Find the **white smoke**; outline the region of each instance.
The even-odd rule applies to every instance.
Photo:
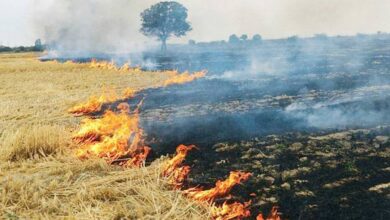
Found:
[[[105,0],[68,0],[66,1],[52,1],[51,4],[45,4],[46,7],[38,10],[36,21],[37,28],[40,29],[44,37],[44,41],[51,46],[53,56],[87,56],[92,54],[107,53],[121,53],[136,52],[144,49],[146,44],[138,39],[143,39],[142,35],[139,31],[140,27],[140,12],[146,7],[137,4],[133,1],[129,0],[117,0],[113,1]]]

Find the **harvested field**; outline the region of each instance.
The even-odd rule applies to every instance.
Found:
[[[126,169],[109,165],[101,159],[78,160],[74,154],[74,144],[71,140],[71,134],[77,127],[81,119],[68,114],[67,110],[73,105],[84,101],[93,94],[102,94],[102,87],[115,90],[119,92],[128,87],[139,89],[161,85],[168,78],[167,74],[156,72],[132,72],[121,74],[113,70],[92,69],[86,64],[47,62],[40,62],[37,58],[39,54],[0,54],[0,167],[0,211],[4,219],[113,219],[203,219],[208,218],[208,210],[183,197],[180,193],[171,190],[159,176],[161,162],[157,161],[150,166],[137,169]]]

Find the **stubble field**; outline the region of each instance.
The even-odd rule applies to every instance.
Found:
[[[0,54],[0,61],[0,211],[5,219],[111,219],[203,219],[208,218],[208,210],[190,201],[177,192],[171,190],[160,177],[161,159],[148,166],[137,169],[128,169],[108,165],[104,160],[96,158],[80,160],[74,156],[75,145],[71,139],[71,134],[77,127],[81,119],[66,113],[70,107],[85,100],[93,94],[100,95],[103,88],[120,91],[128,87],[139,89],[161,85],[168,77],[165,73],[136,71],[123,74],[113,71],[90,68],[87,64],[40,62],[37,54]]]

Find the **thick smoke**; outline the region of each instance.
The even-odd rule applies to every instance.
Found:
[[[220,131],[223,138],[235,135],[240,137],[248,134],[255,135],[286,131],[295,131],[300,128],[309,129],[333,129],[353,127],[363,127],[389,123],[389,91],[390,80],[389,71],[390,57],[388,52],[382,49],[390,42],[390,36],[385,34],[343,37],[329,37],[322,35],[312,38],[295,38],[275,40],[265,40],[261,42],[242,41],[238,43],[216,42],[191,45],[168,45],[170,52],[163,57],[159,54],[149,50],[144,54],[138,53],[146,47],[144,42],[135,39],[143,39],[147,42],[153,42],[139,34],[139,14],[148,4],[125,0],[110,1],[106,0],[71,0],[67,1],[54,1],[50,7],[44,10],[39,24],[44,28],[45,40],[51,47],[51,55],[63,58],[89,57],[100,54],[109,54],[109,58],[124,57],[121,53],[135,53],[141,55],[138,64],[147,69],[173,69],[195,71],[206,69],[208,73],[207,79],[185,85],[153,91],[148,94],[143,108],[146,116],[158,113],[159,117],[171,118],[174,123],[167,125],[164,120],[160,126],[154,117],[144,123],[149,126],[148,133],[166,134],[177,134],[181,137],[197,133],[217,138]],[[201,132],[207,129],[211,132]]]
[[[365,36],[300,38],[293,40],[265,40],[261,43],[242,42],[238,44],[224,43],[210,43],[193,46],[178,46],[171,56],[170,65],[162,62],[157,64],[161,66],[193,71],[203,69],[209,69],[207,78],[190,84],[165,89],[149,94],[145,104],[146,116],[152,118],[145,123],[148,132],[164,136],[163,140],[179,140],[190,143],[194,141],[219,141],[233,138],[240,140],[250,137],[284,132],[328,130],[371,127],[390,124],[390,78],[389,71],[390,57],[387,50],[382,50],[390,40],[390,35],[380,34]],[[166,120],[159,125],[152,116],[156,112]]]
[[[142,6],[138,5],[133,1],[125,0],[117,0],[113,1],[105,0],[68,0],[66,1],[54,1],[46,8],[40,9],[36,23],[38,27],[43,32],[44,40],[50,47],[51,56],[62,57],[88,57],[98,54],[118,54],[128,52],[136,52],[141,50],[150,45],[140,41],[143,36],[139,33],[140,23],[139,11],[142,11]],[[138,41],[133,40],[138,38]]]
[[[322,129],[332,129],[354,127],[366,127],[389,123],[389,89],[388,60],[382,57],[387,57],[386,53],[376,52],[381,39],[372,36],[363,41],[357,37],[351,37],[348,42],[343,44],[338,38],[309,39],[296,42],[291,46],[279,47],[275,44],[272,50],[262,51],[250,54],[250,61],[248,65],[237,71],[226,71],[220,78],[227,80],[241,82],[249,80],[253,82],[244,85],[251,89],[260,88],[259,84],[264,83],[270,84],[269,88],[265,85],[263,90],[274,91],[274,95],[285,95],[302,96],[306,98],[294,100],[283,110],[287,116],[304,122],[304,126]],[[308,95],[315,90],[315,95]],[[291,91],[298,91],[297,93]]]

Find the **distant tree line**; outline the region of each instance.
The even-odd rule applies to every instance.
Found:
[[[225,40],[219,41],[215,41],[209,42],[207,43],[213,44],[224,44],[228,43],[231,44],[250,43],[260,43],[262,42],[262,38],[261,35],[257,34],[253,35],[253,36],[250,40],[247,34],[243,34],[239,37],[235,34],[231,34],[227,42]],[[188,42],[189,45],[195,45],[197,44],[196,41],[191,39]],[[202,43],[199,44],[202,44],[206,43],[206,42]]]
[[[241,42],[245,42],[249,41],[248,35],[246,34],[241,35],[241,37],[239,37],[235,34],[231,34],[233,35],[230,35],[228,42],[232,44],[238,43]],[[257,34],[255,35],[254,35],[250,41],[258,43],[262,41],[262,37],[258,34]]]
[[[359,33],[353,36],[343,36],[339,35],[335,36],[329,36],[323,33],[315,34],[311,37],[300,37],[296,35],[290,36],[285,38],[266,40],[262,39],[261,35],[257,34],[253,35],[250,39],[247,34],[243,34],[239,36],[235,34],[230,35],[227,41],[225,40],[205,42],[197,42],[192,39],[188,41],[188,45],[193,46],[197,45],[200,46],[218,46],[216,45],[222,46],[226,46],[230,45],[233,46],[238,45],[236,46],[253,45],[260,45],[270,41],[282,43],[294,44],[299,42],[308,40],[323,41],[323,42],[332,40],[335,41],[345,39],[349,40],[354,38],[357,39],[375,39],[379,40],[384,39],[390,39],[390,33],[382,32],[379,31],[375,34],[363,34]]]
[[[4,46],[0,45],[0,52],[16,52],[14,53],[23,52],[40,52],[44,51],[46,46],[42,44],[41,40],[39,39],[38,38],[35,42],[34,46],[24,46],[12,47]]]

